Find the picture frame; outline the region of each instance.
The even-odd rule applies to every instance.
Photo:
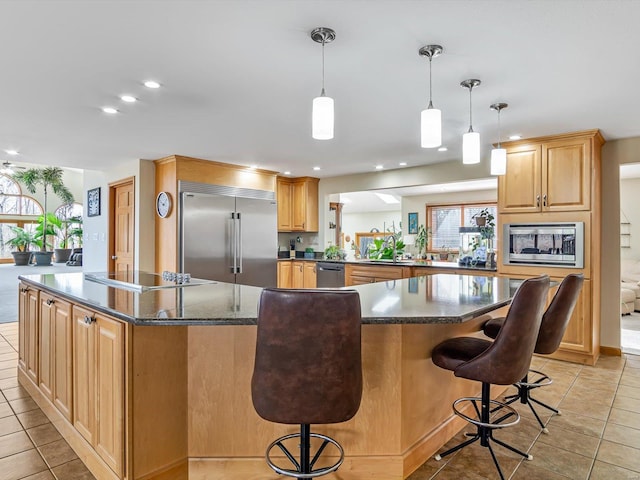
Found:
[[[87,216],[90,217],[100,216],[101,212],[101,188],[97,187],[92,189],[88,190],[87,195]]]
[[[417,234],[418,232],[418,213],[416,212],[410,212],[412,213],[408,213],[408,234]]]

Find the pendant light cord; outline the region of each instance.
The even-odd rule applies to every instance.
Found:
[[[432,109],[433,108],[432,101],[432,57],[430,54],[429,59],[429,102],[428,109]]]
[[[499,150],[501,147],[501,124],[500,119],[501,109],[498,109],[498,131],[499,135],[498,148]]]
[[[322,43],[322,87],[321,96],[325,96],[325,60],[324,51],[325,43],[325,39],[323,36]]]
[[[471,97],[472,93],[472,86],[470,86],[469,89],[469,110],[470,116],[469,114],[470,120],[470,124],[468,133],[469,133],[473,132],[472,123],[472,101]]]

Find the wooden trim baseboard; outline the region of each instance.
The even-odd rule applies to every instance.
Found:
[[[601,355],[614,356],[622,356],[622,352],[621,348],[602,346],[600,346],[600,353]]]

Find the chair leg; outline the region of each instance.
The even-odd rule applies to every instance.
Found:
[[[532,460],[533,456],[527,453],[521,451],[504,442],[493,437],[493,430],[498,427],[500,422],[513,414],[508,414],[498,419],[498,422],[494,422],[495,428],[492,424],[490,420],[491,413],[496,409],[491,410],[490,384],[482,383],[482,390],[481,407],[479,410],[474,402],[474,406],[478,415],[479,420],[476,425],[478,431],[471,438],[453,447],[442,453],[435,456],[435,460],[440,460],[444,457],[461,449],[479,440],[481,445],[488,448],[500,476],[501,480],[505,479],[499,463],[491,445],[491,441],[520,455],[528,460]]]

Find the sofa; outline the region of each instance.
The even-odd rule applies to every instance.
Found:
[[[623,314],[631,313],[633,311],[640,311],[640,260],[621,260],[621,309]]]

